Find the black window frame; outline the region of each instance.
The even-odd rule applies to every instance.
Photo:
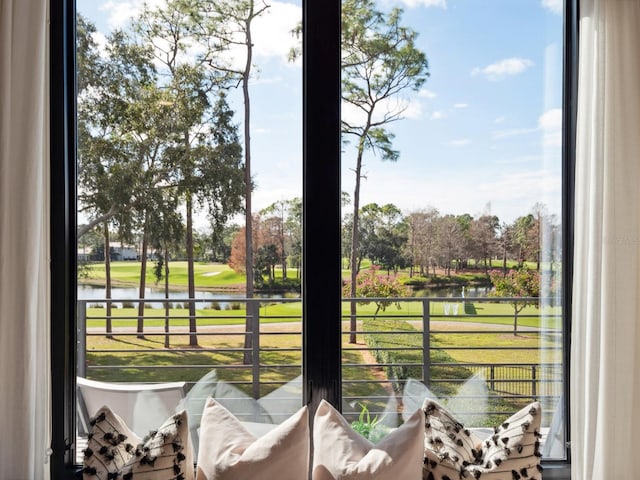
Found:
[[[341,392],[341,305],[340,234],[340,0],[303,0],[303,260],[307,274],[303,275],[303,347],[304,401],[313,409],[323,397],[339,408]],[[79,467],[75,464],[76,401],[75,394],[77,333],[76,312],[76,173],[75,0],[50,0],[50,83],[51,249],[51,331],[52,437],[51,479],[74,479]],[[571,308],[571,289],[573,273],[573,227],[578,45],[578,0],[565,0],[564,28],[563,129],[562,161],[563,165],[563,278],[565,401],[565,432],[570,433],[569,404]],[[545,479],[570,479],[570,453],[567,447],[567,461],[545,461]]]

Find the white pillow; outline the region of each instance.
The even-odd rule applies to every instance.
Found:
[[[327,402],[323,400],[318,407],[314,421],[314,454],[312,476],[313,480],[416,480],[421,479],[424,448],[424,413],[419,409],[401,426],[392,432],[375,445],[353,430],[344,417]]]
[[[309,462],[309,420],[307,407],[303,407],[296,413],[262,437],[257,438],[249,432],[235,416],[213,399],[208,399],[202,415],[196,479],[203,480],[300,480],[307,477]]]
[[[152,432],[141,441],[125,424],[122,419],[105,406],[100,409],[92,422],[92,430],[85,453],[83,473],[84,480],[99,480],[113,478],[128,480],[144,479],[149,480],[194,480],[193,457],[190,442],[187,414],[184,410],[168,418],[157,430]]]
[[[460,478],[491,480],[541,479],[540,455],[539,450],[540,404],[535,402],[527,406],[497,427],[489,438],[482,441],[457,420],[453,415],[435,401],[427,398],[423,407],[425,415],[425,446],[423,479],[428,480],[452,480]]]

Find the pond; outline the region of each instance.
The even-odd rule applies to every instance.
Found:
[[[484,287],[466,286],[464,287],[453,287],[431,288],[415,290],[412,296],[419,297],[439,297],[443,298],[458,297],[474,298],[475,297],[487,297],[492,287]]]
[[[235,299],[241,299],[245,298],[244,293],[222,292],[196,291],[195,298],[214,301],[218,301],[221,307],[224,308]],[[105,291],[104,287],[89,285],[78,285],[78,300],[103,300],[105,297]],[[139,289],[136,287],[112,287],[111,298],[121,300],[133,300],[139,298]],[[148,287],[145,290],[145,299],[154,300],[164,300],[165,296],[164,289]],[[188,294],[186,290],[169,291],[169,298],[183,300],[188,298]],[[255,297],[260,298],[282,298],[283,294],[256,294]],[[147,302],[155,308],[162,308],[163,304],[160,302],[152,302]],[[104,306],[104,302],[92,302],[91,304],[100,304]],[[114,305],[121,307],[122,303],[113,302]],[[219,301],[223,299],[226,301]]]
[[[464,294],[462,287],[443,287],[445,288],[425,289],[415,290],[411,296],[418,297],[438,297],[442,298],[459,297],[486,297],[490,291],[491,287],[464,287]],[[219,302],[221,308],[225,308],[236,299],[245,299],[245,293],[223,292],[195,291],[195,298]],[[105,298],[104,287],[89,285],[78,285],[78,300],[101,300]],[[132,300],[139,298],[139,289],[135,287],[112,287],[112,299]],[[148,287],[145,290],[145,298],[150,300],[149,304],[156,308],[162,308],[163,304],[159,302],[153,302],[153,300],[163,300],[165,296],[163,289]],[[169,298],[183,300],[189,297],[186,290],[169,291]],[[283,298],[283,294],[255,294],[256,298],[271,298],[276,299]],[[122,303],[114,302],[120,308]]]

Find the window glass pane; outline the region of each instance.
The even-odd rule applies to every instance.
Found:
[[[141,438],[179,408],[187,408],[194,445],[205,399],[212,395],[256,433],[266,432],[302,406],[301,355],[301,121],[302,89],[298,31],[302,16],[300,2],[208,1],[111,1],[77,0],[78,100],[79,331],[78,362],[80,449],[90,427],[88,422],[100,406],[109,405]],[[253,189],[247,203],[247,182]]]
[[[464,425],[476,428],[494,427],[534,400],[542,403],[542,454],[548,458],[565,458],[562,412],[563,366],[561,229],[561,143],[563,2],[487,0],[482,2],[451,0],[419,2],[405,1],[343,0],[343,159],[343,279],[345,283],[343,310],[343,409],[365,431],[374,425],[374,440],[398,425],[430,396],[449,408]]]

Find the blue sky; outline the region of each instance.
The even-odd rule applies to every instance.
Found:
[[[536,201],[547,204],[551,213],[560,213],[561,177],[560,152],[562,29],[561,0],[379,0],[379,7],[384,10],[396,5],[405,9],[404,22],[419,32],[418,45],[428,56],[431,76],[419,92],[408,92],[402,102],[406,106],[405,118],[391,127],[396,136],[393,146],[401,152],[397,163],[388,163],[371,156],[365,158],[366,179],[363,183],[361,202],[394,203],[406,213],[430,206],[438,208],[441,213],[482,213],[490,203],[491,212],[506,222],[528,212]],[[273,1],[268,14],[254,26],[256,74],[251,86],[253,174],[257,185],[253,199],[256,211],[276,201],[301,195],[302,80],[300,63],[287,62],[287,52],[295,41],[289,32],[301,18],[300,4]],[[95,22],[102,35],[123,24],[139,9],[142,2],[137,0],[78,0],[78,10]],[[352,194],[354,183],[352,147],[346,145],[343,157],[342,189]],[[236,94],[232,99],[237,112],[242,110],[240,96]]]

